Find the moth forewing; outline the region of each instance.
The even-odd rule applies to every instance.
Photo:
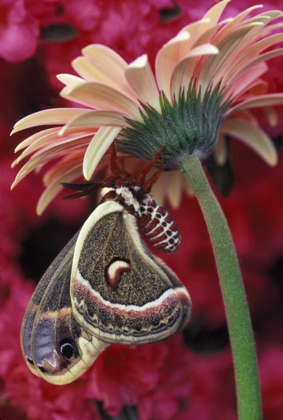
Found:
[[[80,232],[75,247],[71,278],[71,296],[74,316],[81,325],[94,336],[110,343],[114,342],[130,344],[137,344],[155,342],[162,340],[176,333],[189,317],[191,309],[191,302],[188,293],[177,278],[175,274],[154,258],[150,252],[142,242],[137,230],[136,218],[117,202],[111,201],[106,201],[93,212],[85,223]]]
[[[153,256],[154,259],[156,263],[157,264],[165,271],[172,284],[175,288],[175,289],[178,293],[179,298],[182,302],[183,316],[182,322],[180,323],[179,330],[181,330],[186,327],[186,326],[190,319],[192,310],[192,302],[189,294],[187,289],[186,288],[179,279],[174,271],[165,264],[163,260],[155,256]]]
[[[28,366],[33,373],[54,384],[61,385],[74,381],[87,370],[99,355],[108,345],[83,330],[73,316],[70,297],[70,283],[71,267],[75,243],[77,239],[77,234],[67,245],[53,262],[40,281],[31,299],[24,318],[21,333],[21,343],[24,356]]]

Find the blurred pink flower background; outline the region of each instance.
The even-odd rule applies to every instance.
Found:
[[[71,205],[57,198],[40,219],[35,214],[36,203],[43,189],[41,177],[31,173],[12,193],[10,187],[17,171],[10,169],[14,148],[27,134],[22,132],[9,139],[9,133],[17,120],[31,113],[53,106],[64,106],[64,100],[57,95],[61,85],[54,76],[59,73],[72,73],[71,60],[78,56],[82,48],[91,43],[102,43],[112,48],[129,62],[146,52],[152,61],[158,49],[185,25],[201,17],[214,4],[213,0],[205,0],[197,6],[190,0],[177,0],[182,13],[172,18],[176,2],[166,0],[106,0],[102,2],[91,0],[41,0],[3,0],[0,5],[0,44],[1,98],[0,131],[2,151],[0,159],[1,171],[1,228],[0,367],[0,418],[64,420],[107,418],[106,413],[114,417],[128,410],[142,420],[198,419],[203,420],[236,419],[236,406],[233,370],[218,279],[209,239],[201,212],[194,198],[183,197],[181,207],[176,210],[165,204],[178,223],[182,238],[180,250],[175,256],[160,255],[177,274],[190,292],[194,307],[192,320],[183,334],[163,343],[138,347],[124,346],[112,346],[104,352],[89,371],[73,384],[57,387],[43,381],[30,373],[21,354],[19,335],[23,315],[36,283],[53,259],[80,227],[95,205],[94,198],[72,201]],[[235,186],[229,198],[219,198],[230,225],[242,268],[256,336],[262,385],[264,416],[265,420],[283,420],[283,335],[282,331],[283,309],[282,305],[283,291],[282,277],[283,265],[283,196],[280,187],[283,183],[283,157],[279,151],[279,164],[274,168],[269,167],[249,149],[235,141],[232,152]],[[265,77],[274,92],[283,92],[282,57],[271,61]],[[251,0],[241,1],[237,0],[228,5],[224,17],[228,17],[258,3]],[[275,138],[283,132],[282,118],[280,124],[268,133]],[[279,8],[279,1],[265,1],[263,10]],[[164,10],[169,10],[170,20],[166,21]],[[263,126],[268,124],[261,115]]]

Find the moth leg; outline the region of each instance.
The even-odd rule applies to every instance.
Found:
[[[132,175],[123,169],[119,168],[117,160],[117,153],[115,143],[112,143],[111,148],[111,155],[110,162],[111,172],[119,179],[123,180],[121,181],[130,180]]]
[[[144,192],[149,192],[153,184],[157,181],[160,176],[162,172],[163,165],[164,159],[164,154],[161,159],[160,169],[153,174],[151,178],[150,178],[143,184],[142,188]]]
[[[164,150],[165,150],[166,146],[163,146],[156,154],[152,160],[145,165],[137,175],[137,176],[135,180],[136,185],[141,186],[144,184],[145,178],[148,173],[154,166],[161,154]],[[161,161],[160,170],[161,171],[162,171],[164,156],[163,157]],[[159,174],[155,180],[157,180],[160,175],[161,174]],[[154,179],[151,183],[151,185],[155,182]],[[149,178],[152,179],[153,177]]]

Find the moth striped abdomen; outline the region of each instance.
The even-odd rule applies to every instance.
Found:
[[[168,211],[163,207],[157,203],[149,193],[153,183],[160,177],[163,159],[161,158],[160,170],[156,172],[147,180],[145,178],[148,173],[153,167],[164,149],[163,146],[153,159],[149,162],[133,177],[118,166],[115,146],[113,146],[111,156],[111,168],[113,175],[103,182],[92,181],[88,183],[69,184],[63,183],[65,187],[75,190],[81,191],[65,198],[75,198],[86,195],[95,189],[101,188],[102,202],[109,201],[115,201],[122,205],[126,210],[137,218],[137,222],[139,229],[145,233],[151,244],[167,253],[176,252],[179,246],[181,238],[177,225]]]
[[[179,246],[181,238],[178,229],[177,225],[171,216],[164,207],[161,206],[147,193],[140,205],[139,211],[139,215],[137,218],[137,222],[139,227],[145,234],[150,241],[157,249],[161,249],[165,252],[176,252]]]

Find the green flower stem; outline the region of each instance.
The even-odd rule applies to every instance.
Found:
[[[215,256],[226,313],[231,345],[232,349],[236,381],[238,408],[239,420],[258,420],[262,419],[261,399],[259,379],[255,346],[250,316],[246,296],[239,265],[230,231],[226,219],[220,206],[210,187],[198,158],[194,155],[183,155],[180,159],[181,168],[182,172],[186,175],[193,189],[201,207],[209,232]]]

